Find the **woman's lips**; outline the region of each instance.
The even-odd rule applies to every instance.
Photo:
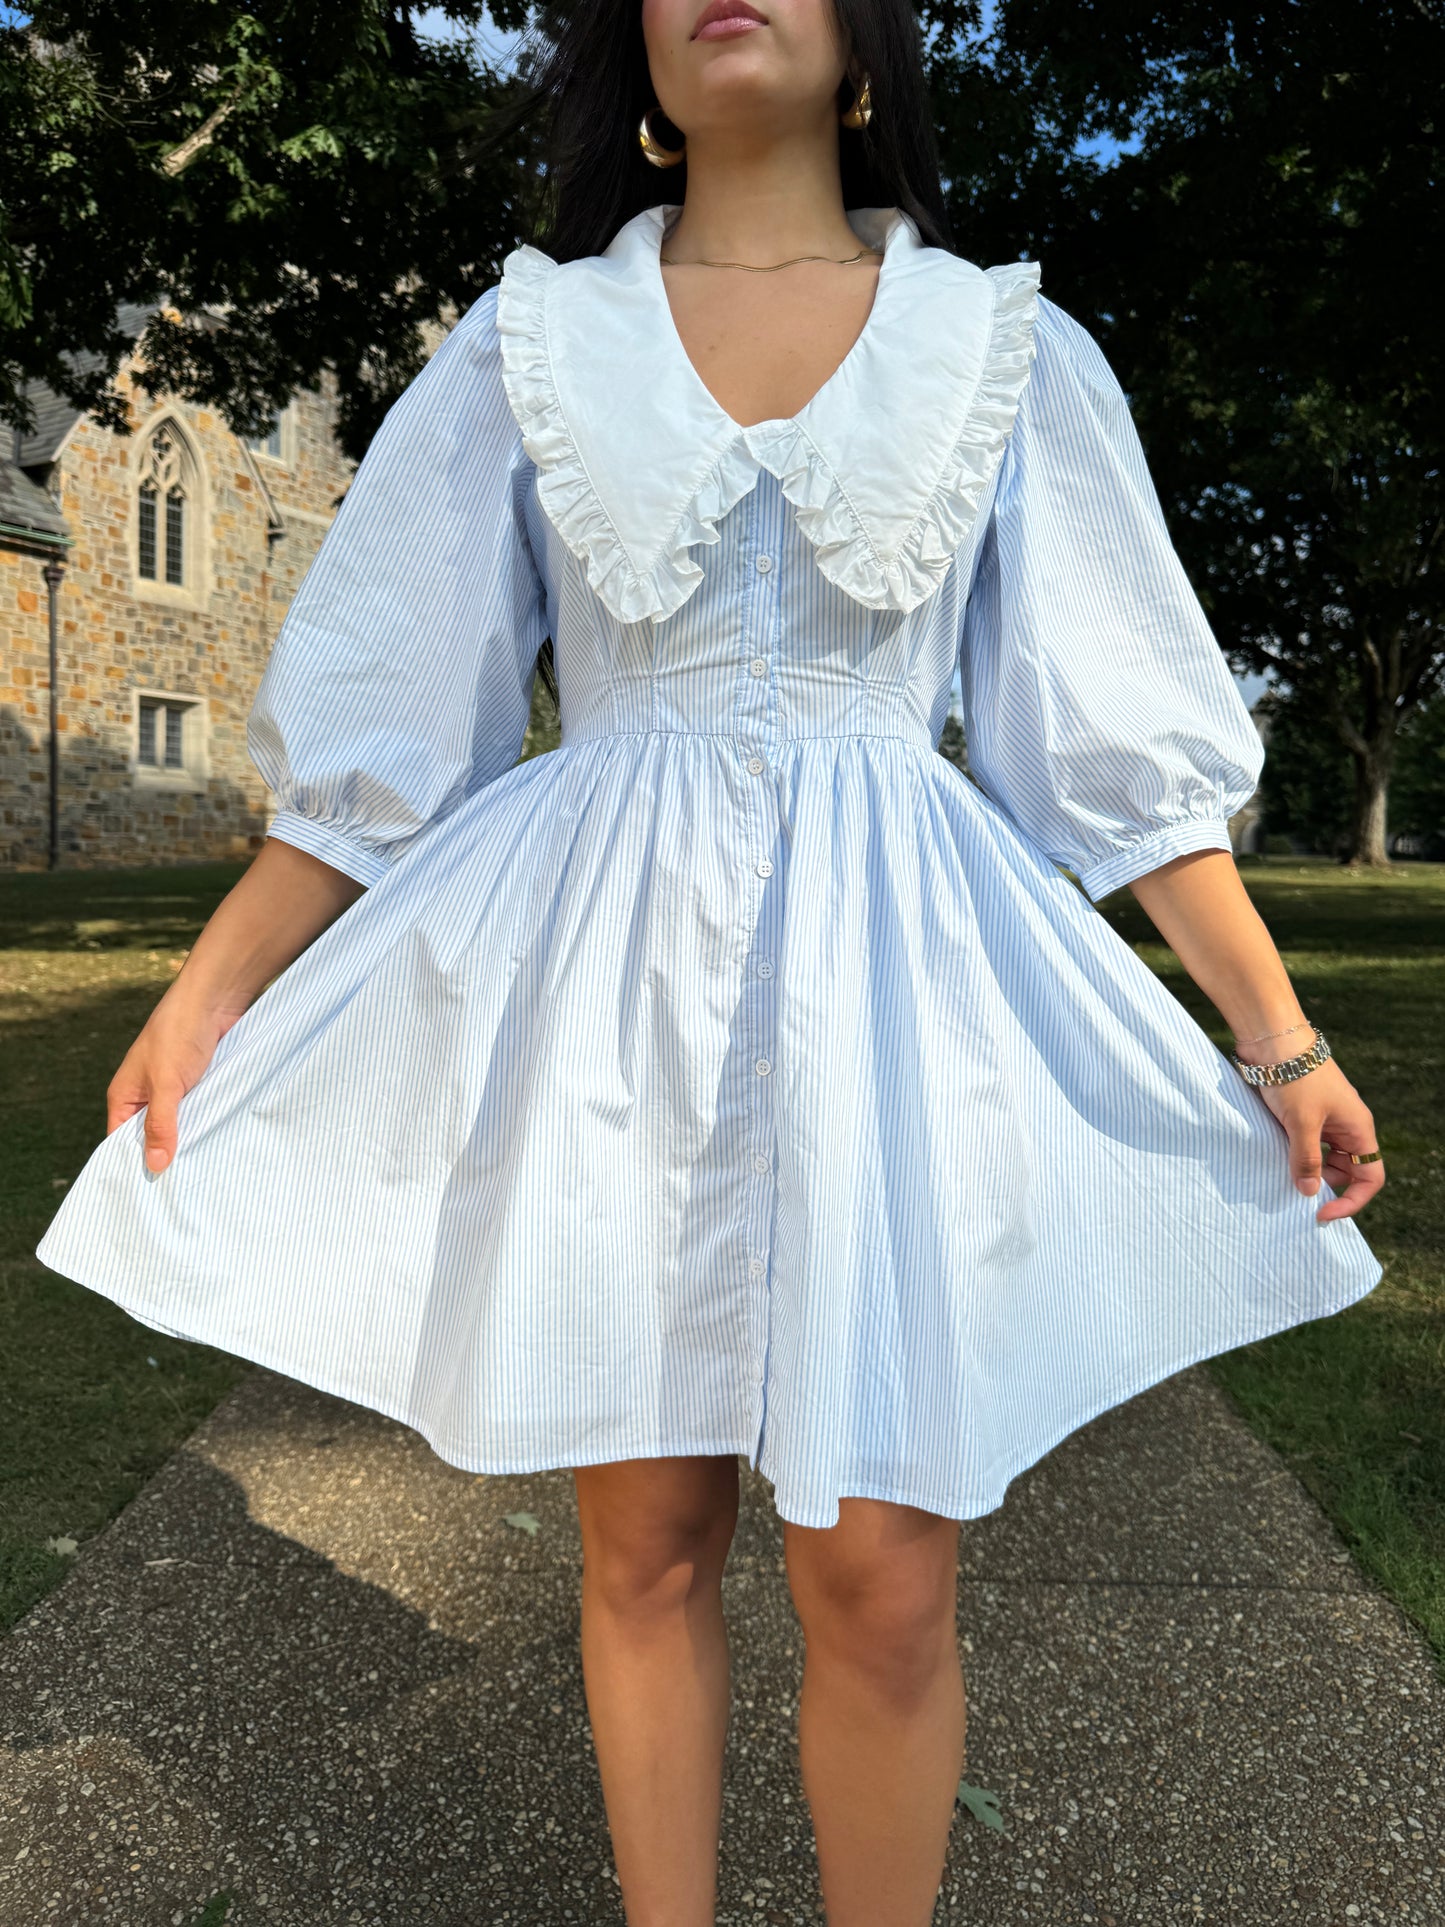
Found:
[[[746,0],[732,0],[731,4],[719,4],[715,1],[704,9],[701,24],[695,29],[693,38],[719,38],[750,31],[767,23],[765,17]]]
[[[695,38],[704,39],[718,38],[749,32],[758,28],[765,23],[749,17],[741,15],[732,15],[710,22],[699,31]]]

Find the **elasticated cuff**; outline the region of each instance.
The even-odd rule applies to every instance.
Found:
[[[303,850],[369,887],[378,882],[390,867],[389,860],[335,827],[290,809],[282,809],[268,826],[266,833]]]
[[[1206,849],[1232,850],[1227,820],[1220,818],[1200,818],[1167,825],[1099,862],[1079,871],[1080,884],[1095,903],[1109,893],[1184,853]]]

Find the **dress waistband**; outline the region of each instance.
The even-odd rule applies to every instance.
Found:
[[[661,726],[618,726],[601,718],[589,718],[572,725],[564,724],[561,740],[563,745],[584,741],[631,737],[675,737],[680,739],[714,741],[746,749],[775,752],[799,743],[853,740],[903,742],[916,749],[936,753],[936,746],[926,726],[920,721],[898,718],[901,728],[876,727],[830,730],[809,730],[786,734],[774,729],[690,730]]]

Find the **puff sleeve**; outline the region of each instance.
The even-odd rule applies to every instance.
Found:
[[[272,648],[247,719],[247,752],[279,802],[268,834],[297,845],[369,886],[380,879],[411,838],[517,762],[529,716],[536,655],[547,634],[545,595],[523,521],[525,455],[502,383],[493,286],[478,298],[385,416],[294,599]]]
[[[989,524],[981,537],[962,625],[959,661],[969,768],[981,786],[1049,858],[1074,870],[1093,901],[1185,851],[1231,848],[1227,822],[1255,791],[1265,749],[1173,545],[1124,394],[1093,336],[1063,311],[1040,296],[1033,365],[999,469]]]

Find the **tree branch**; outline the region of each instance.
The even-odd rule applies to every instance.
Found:
[[[218,130],[239,103],[244,91],[244,83],[238,82],[230,95],[201,124],[189,137],[159,162],[160,171],[173,178],[191,164],[212,142]]]

